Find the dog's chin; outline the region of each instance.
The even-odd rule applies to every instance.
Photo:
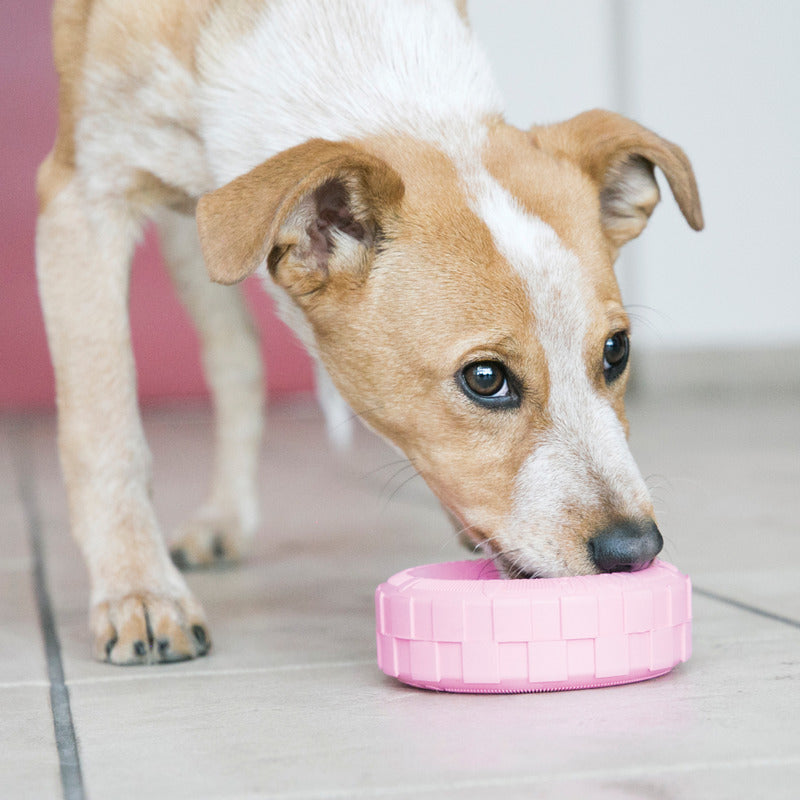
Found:
[[[556,576],[546,569],[528,568],[515,563],[513,559],[500,553],[493,556],[495,566],[502,577],[509,580],[533,579],[554,577]]]

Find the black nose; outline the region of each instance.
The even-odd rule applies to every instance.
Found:
[[[589,548],[592,559],[599,569],[604,572],[636,571],[647,567],[663,547],[663,539],[655,523],[651,520],[642,521],[626,520],[609,527],[592,538],[589,542]]]

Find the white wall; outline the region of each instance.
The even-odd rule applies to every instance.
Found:
[[[488,51],[507,102],[508,120],[520,126],[560,119],[598,105],[625,113],[683,146],[695,166],[704,207],[706,230],[697,235],[684,223],[662,178],[662,203],[642,237],[628,247],[619,270],[625,301],[635,307],[637,340],[651,349],[755,348],[800,345],[800,9],[800,1],[782,0],[760,3],[750,0],[469,0],[469,9],[474,29]]]

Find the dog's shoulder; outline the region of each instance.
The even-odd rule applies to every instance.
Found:
[[[164,185],[174,185],[182,196],[195,194],[203,188],[205,180],[197,138],[194,93],[197,77],[197,53],[202,31],[233,6],[239,9],[235,17],[251,14],[266,0],[250,0],[233,4],[218,0],[97,0],[56,0],[53,10],[53,56],[59,79],[58,127],[54,148],[40,169],[37,187],[44,206],[83,162],[97,175],[111,163],[121,170],[126,160],[143,168],[132,170],[124,182],[131,191],[148,196],[161,193]],[[169,151],[182,154],[181,175],[197,171],[196,179],[185,185],[170,175],[169,164],[149,163]],[[141,151],[150,142],[148,152]]]

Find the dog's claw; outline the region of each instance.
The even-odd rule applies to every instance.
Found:
[[[196,625],[192,627],[192,632],[200,648],[200,654],[202,655],[207,652],[209,645],[209,641],[206,629],[199,625]]]
[[[223,534],[216,532],[213,538],[211,551],[215,559],[220,560],[224,560],[226,556],[226,550],[224,542]]]
[[[133,595],[97,604],[92,610],[92,629],[95,635],[95,655],[99,660],[119,665],[147,664],[180,661],[205,655],[210,649],[211,643],[201,608],[191,596],[171,598],[146,594]]]
[[[171,558],[176,567],[182,571],[188,570],[191,566],[188,558],[185,552],[182,548],[174,548],[170,553]]]
[[[244,532],[233,516],[218,515],[199,516],[183,525],[177,533],[177,540],[171,550],[171,557],[175,565],[183,571],[200,568],[223,566],[239,562],[249,552],[252,536]]]

